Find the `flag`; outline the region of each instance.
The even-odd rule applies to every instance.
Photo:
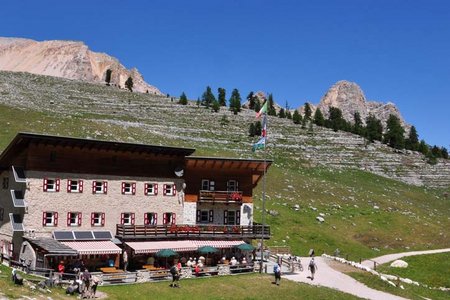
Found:
[[[263,149],[265,148],[266,138],[267,137],[261,137],[254,145],[253,143],[252,151],[254,152],[258,149]]]
[[[267,112],[267,105],[268,101],[265,101],[265,102],[258,113],[256,115],[256,119],[258,119],[262,114],[266,114]]]
[[[267,117],[264,113],[264,115],[261,128],[261,137],[266,137],[267,135]]]

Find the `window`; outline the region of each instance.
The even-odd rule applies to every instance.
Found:
[[[68,212],[67,215],[67,226],[81,226],[82,217],[82,213],[80,212]]]
[[[57,226],[58,222],[58,213],[56,212],[43,212],[43,226]]]
[[[213,210],[197,210],[197,220],[195,220],[199,223],[212,223],[214,218],[214,214]]]
[[[131,195],[135,195],[136,191],[136,183],[128,182],[122,182],[122,194]]]
[[[4,217],[4,208],[2,207],[0,207],[0,221],[3,221]]]
[[[70,193],[82,193],[83,191],[83,180],[67,180],[67,192]]]
[[[126,213],[122,213],[121,216],[121,224],[124,225],[134,225],[135,223],[135,214],[133,213],[129,213],[130,212]]]
[[[105,213],[99,212],[94,212],[92,213],[91,214],[91,226],[104,226],[105,222]]]
[[[158,184],[154,183],[145,183],[144,188],[144,194],[147,195],[157,195],[158,193]]]
[[[59,192],[60,188],[60,179],[56,179],[44,178],[43,183],[43,191],[46,192]]]
[[[240,225],[240,211],[238,210],[235,211],[231,210],[225,210],[224,213],[224,224],[227,225]]]
[[[174,184],[164,184],[163,190],[163,194],[167,196],[175,196],[176,194],[176,185]]]
[[[95,194],[107,194],[107,181],[93,181],[92,184],[92,193]]]
[[[201,188],[201,190],[209,190],[209,182],[211,182],[207,179],[202,179]]]
[[[2,184],[2,188],[4,189],[8,189],[9,187],[9,177],[3,177]]]
[[[176,224],[176,214],[174,213],[164,213],[163,216],[163,225],[169,225]]]
[[[238,182],[235,180],[229,180],[227,183],[227,191],[238,191]]]
[[[144,224],[147,225],[157,225],[157,213],[151,212],[144,214]]]

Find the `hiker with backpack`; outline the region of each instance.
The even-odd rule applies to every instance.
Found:
[[[317,269],[318,269],[316,264],[314,260],[314,257],[312,257],[310,263],[309,261],[308,270],[310,270],[311,274],[310,279],[313,280],[314,280],[314,275]]]
[[[171,283],[170,287],[180,287],[179,284],[180,274],[180,270],[178,268],[176,263],[174,263],[170,270],[169,270],[172,276],[172,285]]]
[[[275,279],[275,284],[278,285],[280,284],[281,278],[281,268],[279,264],[277,263],[275,263],[273,271],[274,271]]]

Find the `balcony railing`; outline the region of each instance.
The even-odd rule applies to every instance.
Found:
[[[234,203],[241,204],[242,202],[242,191],[218,191],[200,190],[199,195],[199,203],[203,202],[212,203],[227,203],[225,204]]]
[[[193,238],[216,239],[247,238],[245,239],[260,239],[262,236],[265,240],[270,238],[270,226],[258,224],[250,226],[226,225],[167,225],[169,226],[159,225],[154,226],[148,225],[126,225],[116,224],[116,237],[126,240],[146,239],[147,240],[173,239],[178,238]]]

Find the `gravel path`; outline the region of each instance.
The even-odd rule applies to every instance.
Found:
[[[424,251],[415,251],[407,252],[392,254],[385,255],[368,260],[363,261],[362,264],[373,269],[375,261],[377,264],[382,264],[399,259],[403,257],[419,255],[428,254],[442,253],[446,252],[450,252],[450,248],[445,249],[428,250]]]

